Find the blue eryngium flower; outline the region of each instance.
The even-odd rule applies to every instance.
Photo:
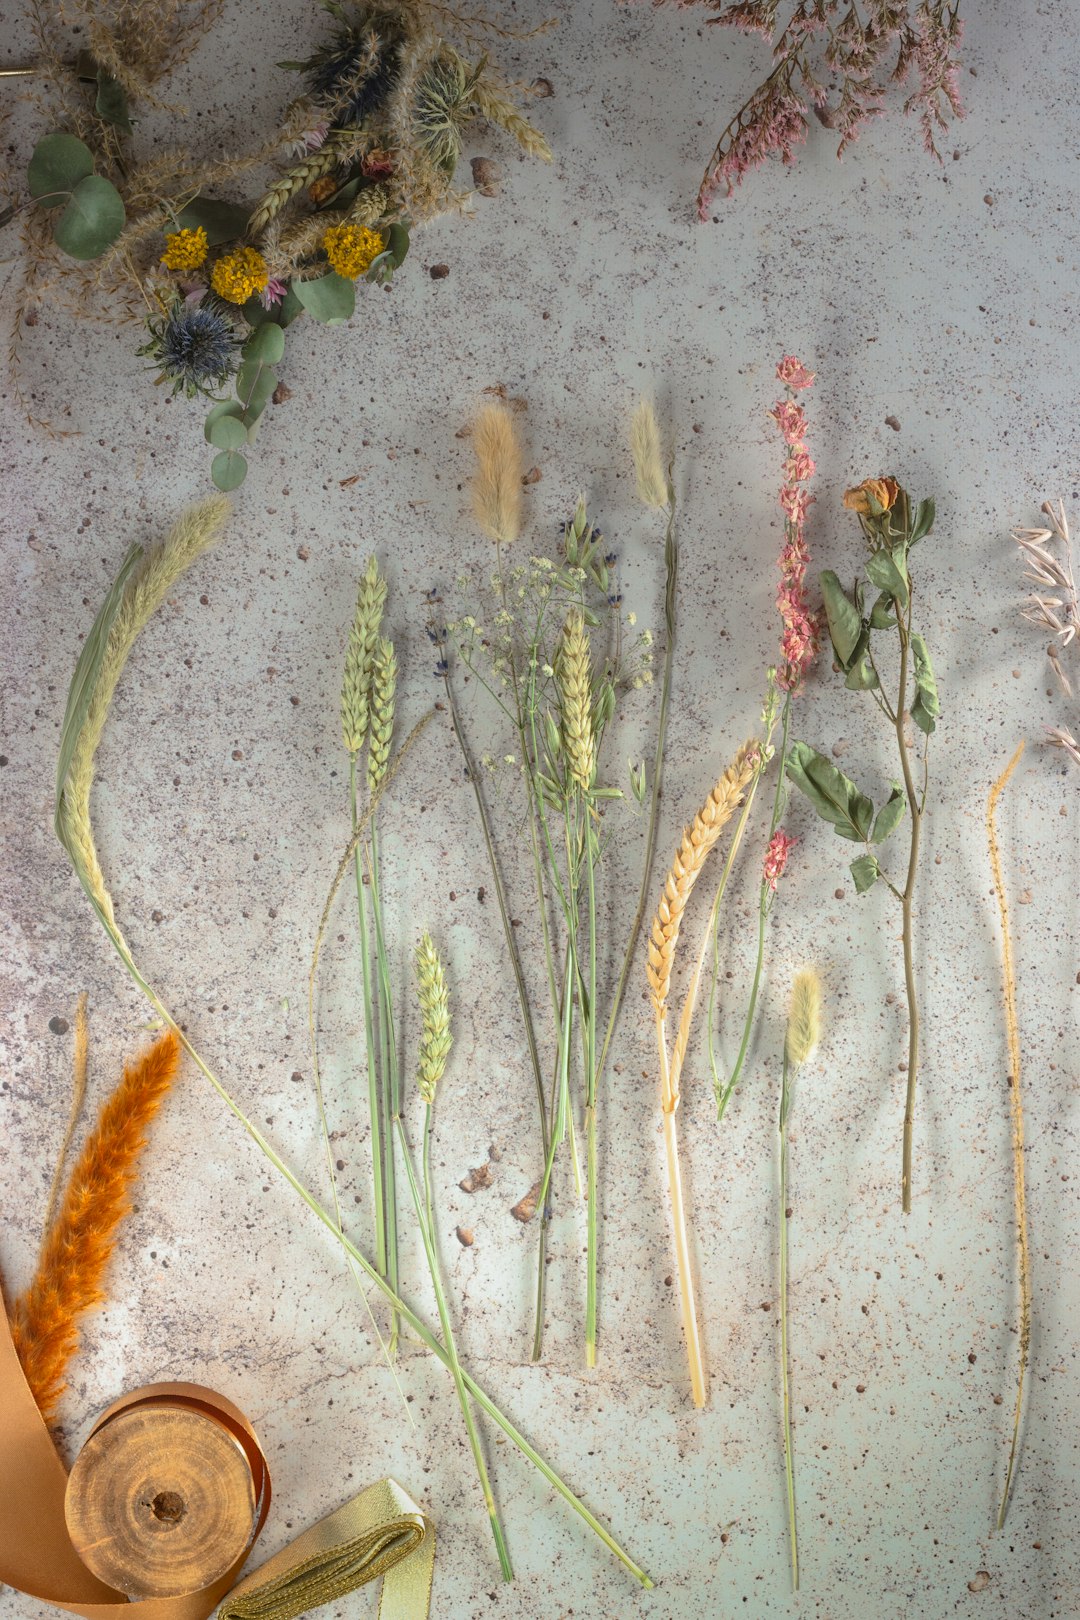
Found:
[[[200,393],[213,395],[234,371],[234,357],[237,341],[231,320],[216,309],[203,305],[189,307],[178,301],[161,321],[149,321],[151,340],[136,352],[152,357],[160,368],[161,380],[172,382],[172,394],[183,392],[189,399]]]

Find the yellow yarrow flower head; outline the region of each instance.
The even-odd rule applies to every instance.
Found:
[[[208,249],[208,238],[204,228],[198,227],[194,229],[182,229],[170,234],[166,237],[165,249],[160,262],[172,271],[182,272],[196,269],[206,260]]]
[[[373,261],[384,249],[384,240],[381,234],[368,228],[345,223],[328,227],[323,236],[322,245],[333,270],[342,277],[353,280],[366,273]]]
[[[267,266],[261,254],[251,247],[242,247],[224,256],[215,263],[211,276],[211,285],[214,292],[227,301],[241,306],[254,294],[263,290],[267,285],[269,278]]]

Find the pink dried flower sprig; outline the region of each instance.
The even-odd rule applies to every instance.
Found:
[[[783,876],[790,852],[799,840],[778,828],[773,835],[767,847],[763,863],[763,875],[769,889],[775,894],[779,879]]]
[[[819,616],[810,609],[805,588],[806,570],[810,559],[805,540],[805,518],[812,498],[804,487],[817,471],[805,443],[806,421],[804,408],[791,397],[793,392],[808,389],[815,376],[796,356],[784,356],[776,370],[777,379],[785,385],[789,393],[768,414],[783,433],[788,452],[783,465],[784,481],[779,500],[785,517],[785,541],[779,560],[781,578],[776,600],[782,623],[778,684],[785,693],[797,692],[821,642]]]
[[[773,68],[720,135],[697,194],[699,218],[708,219],[715,194],[724,187],[729,197],[747,173],[775,155],[790,166],[798,145],[806,139],[811,115],[838,137],[838,158],[870,120],[883,114],[890,85],[913,85],[902,104],[905,114],[918,118],[927,152],[940,159],[935,137],[962,113],[957,57],[963,30],[958,0],[870,0],[860,7],[847,0],[796,0],[785,25],[779,26],[779,0],[654,0],[655,4],[704,5],[720,13],[708,22],[762,37],[772,43]]]

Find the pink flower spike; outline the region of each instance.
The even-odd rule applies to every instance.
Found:
[[[806,437],[807,423],[803,407],[788,399],[778,403],[768,414],[779,428],[786,442],[793,447],[800,443]]]
[[[810,371],[794,356],[785,356],[777,366],[776,371],[777,379],[791,389],[800,390],[807,388],[814,382],[815,374]]]
[[[786,834],[782,829],[778,829],[774,834],[767,848],[763,865],[764,876],[771,890],[776,891],[778,881],[784,872],[790,851],[799,840]]]
[[[264,309],[270,311],[282,302],[288,290],[287,284],[276,278],[270,278],[265,287],[259,295],[260,301]]]

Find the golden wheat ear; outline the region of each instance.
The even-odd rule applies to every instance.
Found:
[[[131,1210],[130,1190],[137,1178],[137,1162],[147,1142],[147,1132],[178,1071],[181,1047],[177,1035],[170,1029],[136,1063],[125,1068],[122,1079],[106,1102],[73,1168],[58,1213],[45,1235],[34,1278],[11,1308],[12,1337],[29,1386],[45,1419],[52,1417],[65,1387],[66,1370],[79,1342],[79,1319],[86,1310],[105,1299],[104,1274],[115,1247],[118,1227]]]

